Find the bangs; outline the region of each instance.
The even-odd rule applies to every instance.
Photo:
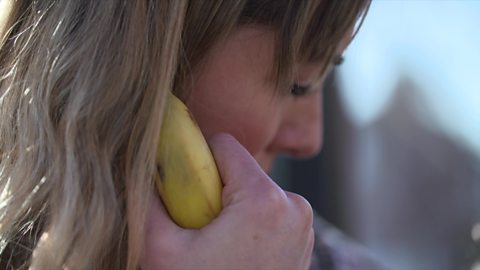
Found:
[[[275,61],[271,76],[280,89],[285,89],[294,80],[294,64],[322,64],[322,75],[332,61],[340,42],[344,39],[345,35],[351,32],[353,37],[361,24],[370,4],[370,0],[297,0],[293,1],[285,0],[248,0],[240,18],[240,24],[259,24],[274,28],[276,35],[276,43],[274,55]]]
[[[194,68],[200,63],[207,52],[215,43],[220,41],[236,28],[247,25],[259,25],[273,30],[275,34],[274,62],[268,79],[275,83],[278,91],[289,91],[291,85],[295,78],[295,65],[300,64],[322,64],[322,75],[330,64],[340,43],[347,33],[351,32],[352,38],[357,29],[355,26],[357,22],[361,22],[369,6],[371,0],[238,0],[234,1],[226,0],[216,1],[191,1],[188,6],[182,40],[181,56],[176,74],[174,89],[177,95],[184,98],[189,95],[188,89],[192,89],[193,82],[189,76]],[[184,87],[185,83],[191,87]]]
[[[322,63],[325,69],[331,62],[340,43],[349,32],[351,32],[351,40],[356,34],[359,28],[362,23],[370,3],[369,1],[322,1],[317,7],[308,25],[303,37],[297,59],[301,63]]]

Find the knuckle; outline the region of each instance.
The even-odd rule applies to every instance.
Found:
[[[313,224],[313,217],[314,219],[313,209],[310,203],[302,196],[297,194],[291,193],[289,193],[288,196],[294,205],[297,212],[300,216],[302,221],[304,221],[305,226],[312,226]]]
[[[255,211],[259,218],[264,219],[268,219],[269,222],[275,223],[280,220],[285,213],[288,206],[288,201],[284,191],[279,187],[274,184],[267,181],[263,181],[262,183],[257,186],[255,190],[254,197],[251,202],[251,208]]]
[[[277,186],[273,184],[267,183],[269,184],[265,184],[261,191],[260,195],[263,201],[264,201],[264,205],[273,211],[279,210],[283,210],[286,206],[287,202],[285,194],[286,193]]]
[[[272,185],[268,185],[267,188],[264,189],[263,195],[264,199],[272,205],[277,205],[281,203],[284,199],[280,190]]]

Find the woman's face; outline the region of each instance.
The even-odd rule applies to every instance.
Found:
[[[306,95],[285,94],[285,90],[274,96],[277,90],[275,83],[271,78],[271,74],[274,63],[274,37],[273,32],[260,28],[249,28],[238,29],[224,41],[216,44],[193,72],[193,80],[190,85],[191,95],[186,102],[197,121],[204,135],[207,139],[216,133],[225,132],[232,134],[254,157],[265,171],[270,171],[274,158],[279,154],[286,154],[295,157],[308,157],[316,154],[321,149],[323,124],[322,117],[322,94],[321,90],[325,75],[319,80],[318,76],[321,65],[298,65],[296,75],[296,83],[302,86],[312,86]],[[340,53],[345,48],[339,48]]]

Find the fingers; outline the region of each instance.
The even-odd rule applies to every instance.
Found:
[[[302,196],[295,193],[289,192],[285,192],[289,200],[291,205],[294,209],[294,211],[298,213],[299,217],[304,223],[306,227],[311,228],[313,225],[313,217],[314,219],[313,210],[311,204]]]
[[[248,151],[232,136],[228,134],[218,134],[209,139],[209,144],[215,159],[221,177],[224,184],[223,197],[223,203],[225,207],[241,200],[244,201],[257,195],[261,197],[267,196],[273,192],[269,191],[276,190],[272,193],[278,193],[279,189],[262,169]]]
[[[296,213],[296,217],[292,223],[291,228],[297,228],[297,230],[306,232],[303,237],[296,240],[300,241],[299,247],[300,245],[301,247],[303,242],[303,248],[302,252],[304,257],[303,262],[305,263],[303,267],[298,269],[309,269],[311,262],[311,258],[314,246],[315,239],[315,235],[313,227],[313,210],[309,202],[303,197],[297,194],[289,192],[286,192],[293,213]]]
[[[216,160],[217,166],[225,186],[224,191],[224,205],[227,206],[234,202],[241,200],[250,200],[250,202],[260,208],[266,207],[269,211],[271,206],[276,209],[281,209],[289,204],[292,211],[298,213],[299,217],[305,225],[311,227],[313,220],[313,211],[311,206],[306,199],[297,194],[284,191],[266,174],[247,150],[232,136],[228,134],[217,134],[209,140],[210,147]]]
[[[208,141],[218,167],[220,174],[225,185],[231,184],[238,179],[238,175],[244,176],[241,182],[255,181],[258,176],[264,177],[266,175],[253,157],[231,134],[221,133],[215,135]]]
[[[312,255],[314,247],[315,237],[315,233],[313,228],[311,228],[310,231],[307,241],[307,244],[305,248],[304,254],[304,258],[303,260],[305,264],[303,268],[300,269],[306,269],[304,270],[310,269],[310,267],[312,260]]]
[[[279,226],[283,224],[296,228],[301,231],[307,232],[311,229],[313,222],[313,211],[311,206],[306,199],[299,195],[291,192],[286,192],[277,185],[261,168],[256,161],[244,147],[233,137],[227,134],[218,134],[212,138],[209,142],[216,161],[219,171],[224,182],[223,201],[225,209],[229,209],[230,206],[236,206],[241,207],[241,211],[235,212],[237,216],[247,219],[261,221],[261,226],[265,226],[269,228]]]

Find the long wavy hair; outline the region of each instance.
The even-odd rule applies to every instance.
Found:
[[[291,78],[293,64],[299,62],[329,63],[342,37],[363,17],[370,0],[341,1],[333,0],[211,0],[207,1],[185,0],[0,0],[12,2],[0,39],[0,100],[0,269],[137,269],[142,249],[147,206],[155,172],[155,157],[162,120],[166,92],[174,90],[181,98],[189,97],[184,86],[191,73],[214,43],[219,42],[236,28],[246,24],[259,24],[272,28],[276,34],[275,64],[273,78],[281,83]]]

